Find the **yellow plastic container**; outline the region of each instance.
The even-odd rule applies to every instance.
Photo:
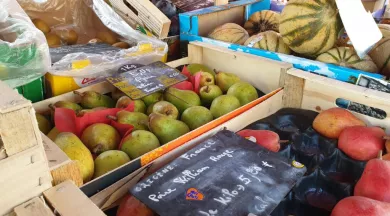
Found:
[[[92,77],[75,77],[59,76],[48,73],[45,75],[46,93],[46,97],[53,97],[59,95],[79,89],[102,81],[98,79]],[[130,54],[132,56],[144,55],[155,51],[153,49],[149,44],[144,44],[140,46],[138,51]],[[80,69],[85,67],[90,64],[89,60],[80,60],[72,63],[72,69]],[[167,62],[167,54],[165,54],[160,61]]]

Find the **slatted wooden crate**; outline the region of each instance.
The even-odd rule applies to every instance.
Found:
[[[51,187],[51,176],[49,171],[47,159],[46,159],[41,136],[35,116],[35,112],[30,101],[26,100],[14,90],[10,88],[4,83],[0,81],[0,153],[0,189],[3,194],[0,199],[0,215],[10,212],[15,206],[41,194],[45,190]]]

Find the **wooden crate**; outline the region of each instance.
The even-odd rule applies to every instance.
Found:
[[[309,73],[296,69],[289,69],[284,75],[284,88],[279,88],[275,94],[253,108],[207,132],[193,140],[186,143],[153,161],[146,166],[137,170],[131,175],[114,184],[112,187],[116,186],[116,190],[110,189],[116,193],[108,191],[102,191],[91,198],[97,205],[108,206],[115,204],[116,195],[122,191],[127,191],[135,185],[136,180],[153,173],[173,160],[196,146],[202,141],[214,135],[221,130],[225,129],[236,132],[241,130],[250,124],[267,117],[273,114],[283,108],[300,108],[320,112],[337,106],[335,101],[340,98],[381,109],[387,113],[386,119],[379,119],[358,113],[351,112],[356,116],[370,126],[377,126],[385,128],[388,135],[390,132],[390,95],[386,93],[373,90]],[[129,184],[122,184],[124,180]]]
[[[364,4],[365,9],[371,12],[374,12],[383,8],[385,3],[385,0],[362,0],[363,6]]]
[[[0,189],[4,195],[0,199],[0,215],[8,213],[16,206],[40,194],[46,189],[51,187],[51,176],[49,170],[47,161],[42,143],[42,139],[35,116],[35,112],[30,101],[26,100],[14,90],[10,88],[4,83],[0,81],[0,153]]]
[[[42,197],[40,198],[36,197],[14,208],[14,211],[9,215],[20,216],[52,216],[56,215],[67,216],[104,216],[105,214],[87,197],[81,192],[79,188],[70,181],[66,181],[44,192],[44,198]],[[45,203],[47,202],[51,207],[51,208]]]
[[[225,48],[203,43],[194,42],[189,45],[189,57],[168,63],[171,67],[175,67],[191,63],[200,63],[218,70],[237,74],[241,79],[250,83],[260,90],[265,93],[270,93],[282,85],[283,79],[281,74],[291,68],[291,64],[275,61],[243,53],[232,51]],[[135,170],[164,154],[195,138],[217,126],[242,113],[263,101],[267,97],[263,97],[226,115],[223,117],[215,120],[204,126],[192,131],[177,139],[120,167],[82,186],[82,189],[89,197],[104,189],[133,172]],[[70,92],[47,100],[33,104],[35,109],[38,113],[48,112],[48,105],[56,102],[60,100],[79,102],[79,97]],[[96,91],[104,94],[115,90],[108,82],[103,82],[98,84],[81,89],[79,91]],[[51,152],[46,152],[50,158]]]
[[[132,19],[138,23],[144,25],[154,33],[159,39],[163,39],[167,37],[169,32],[171,23],[170,19],[163,14],[155,5],[148,0],[109,0],[111,4],[118,13],[126,20]],[[228,0],[214,0],[215,5],[221,5],[228,4]],[[128,22],[133,23],[133,21]]]

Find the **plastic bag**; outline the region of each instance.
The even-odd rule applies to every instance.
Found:
[[[44,75],[50,67],[51,63],[48,46],[44,34],[36,28],[27,15],[19,5],[16,0],[2,0],[0,3],[0,80],[4,81],[13,88],[26,84]]]
[[[72,29],[78,33],[78,44],[85,44],[90,40],[96,37],[97,33],[110,30],[118,35],[121,41],[127,42],[132,47],[128,49],[121,49],[104,53],[92,54],[82,52],[67,54],[58,61],[54,62],[49,72],[54,75],[60,76],[81,77],[98,77],[111,75],[116,72],[117,68],[124,64],[141,62],[145,64],[151,63],[162,59],[168,50],[167,44],[157,39],[149,37],[133,29],[103,0],[50,0],[44,1],[18,0],[21,5],[26,12],[32,19],[39,18],[45,21],[51,28],[51,32],[57,32],[66,29]]]

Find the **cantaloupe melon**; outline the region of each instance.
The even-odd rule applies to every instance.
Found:
[[[279,31],[281,34],[285,43],[294,51],[303,55],[310,56],[316,56],[329,50],[335,45],[341,26],[341,22],[335,0],[290,0],[282,11],[279,26]]]
[[[223,25],[218,27],[211,32],[208,36],[210,38],[226,42],[234,43],[242,45],[249,37],[248,33],[244,28],[237,24],[233,23],[227,23]]]
[[[378,72],[378,68],[376,65],[368,55],[364,59],[360,59],[358,55],[356,53],[353,48],[347,47],[337,47],[339,48],[335,48],[331,49],[324,53],[318,56],[316,60],[322,62],[334,64],[346,67],[365,71],[369,72],[376,73]]]
[[[244,28],[246,29],[250,36],[263,32],[270,30],[278,32],[279,30],[279,24],[280,14],[276,12],[268,10],[264,10],[262,11],[256,12],[250,16],[250,17],[246,23],[245,22]]]
[[[281,37],[277,32],[271,31],[266,31],[253,36],[248,39],[244,44],[245,46],[262,49],[275,52],[287,54],[290,54],[291,52],[290,48],[286,45]]]
[[[382,38],[374,47],[369,53],[369,55],[378,67],[379,73],[388,77],[390,77],[390,37],[386,37],[388,38]]]

